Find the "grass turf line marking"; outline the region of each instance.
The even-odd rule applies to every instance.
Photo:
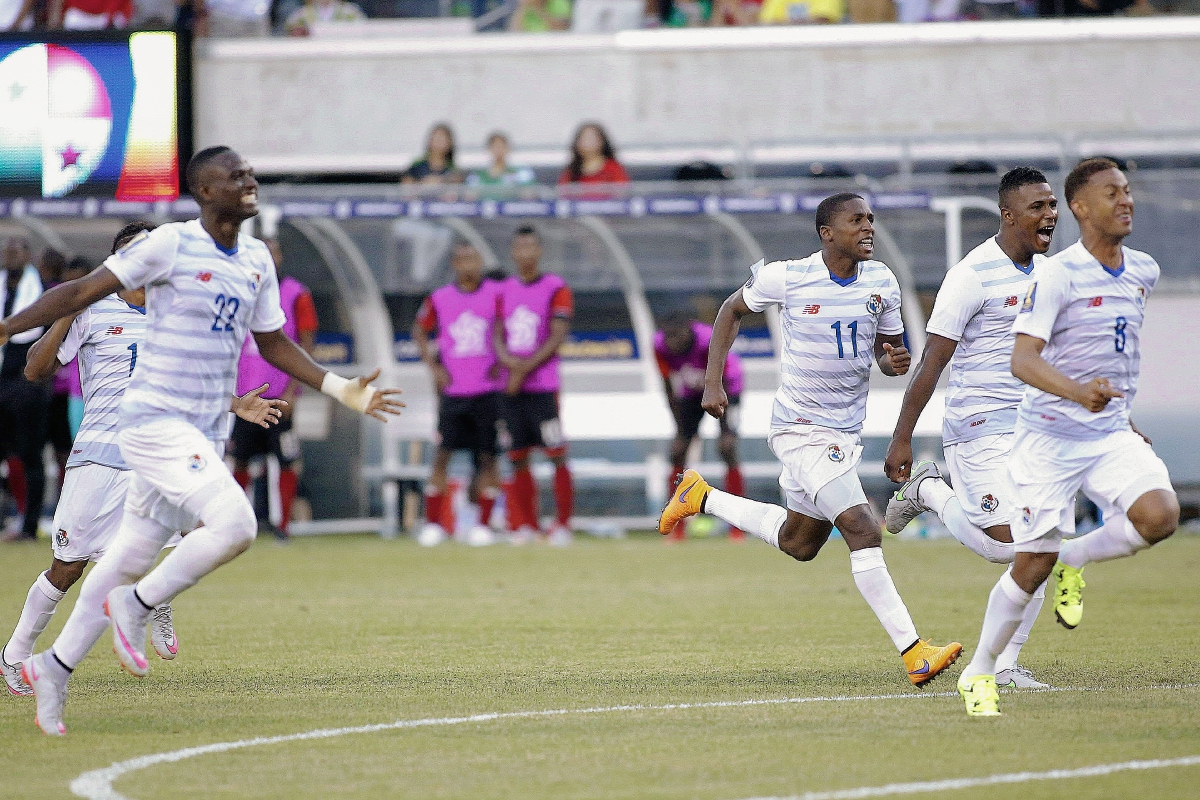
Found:
[[[941,792],[951,790],[1048,780],[1059,780],[1109,775],[1116,772],[1200,765],[1200,755],[1179,758],[1132,761],[1097,765],[1074,769],[1060,769],[1041,772],[1026,772],[999,774],[984,777],[890,784],[881,786],[819,792],[812,792],[784,797],[758,797],[750,800],[853,800],[909,794]]]
[[[514,719],[546,718],[560,716],[611,713],[634,711],[661,711],[762,706],[827,702],[849,702],[957,697],[957,691],[947,692],[912,694],[849,695],[649,705],[636,704],[588,708],[486,713],[467,716],[417,719],[342,728],[319,729],[300,733],[216,743],[137,757],[114,763],[108,767],[84,772],[72,781],[69,788],[73,794],[86,800],[131,800],[113,789],[113,782],[124,775],[160,764],[176,762],[200,756],[265,745],[340,737],[346,735],[425,727],[446,726]],[[876,794],[841,794],[835,793],[800,795],[796,800],[841,800],[856,797],[883,796]],[[1087,687],[1055,687],[1041,690],[1026,690],[1021,694],[1075,691],[1106,691]],[[1151,689],[1174,688],[1193,688],[1193,684],[1143,687]],[[865,787],[854,791],[877,791],[883,787]],[[990,778],[962,780],[993,780],[1006,776],[994,776]]]

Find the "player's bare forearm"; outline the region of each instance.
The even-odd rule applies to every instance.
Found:
[[[1043,359],[1041,354],[1047,342],[1029,335],[1018,332],[1010,363],[1012,374],[1024,383],[1046,392],[1081,405],[1094,413],[1103,410],[1111,398],[1124,397],[1123,393],[1113,388],[1107,378],[1094,378],[1085,385],[1070,378]]]
[[[50,324],[63,317],[80,311],[100,299],[123,288],[116,276],[106,268],[102,266],[87,276],[61,284],[46,292],[29,306],[0,323],[0,345],[13,335]]]
[[[518,360],[508,351],[506,341],[506,332],[502,320],[497,318],[493,327],[493,346],[499,362],[507,368],[511,369],[516,365]]]
[[[888,376],[897,376],[907,374],[911,361],[911,357],[903,342],[903,334],[890,335],[882,334],[877,334],[874,344],[874,354],[881,371]]]
[[[539,367],[555,355],[565,341],[570,329],[570,321],[561,317],[556,317],[551,322],[551,329],[550,334],[546,342],[528,358],[524,359],[527,371],[531,372]]]
[[[70,315],[57,320],[46,333],[33,344],[27,354],[27,361],[24,371],[25,379],[35,383],[40,383],[50,378],[62,365],[57,359],[57,352],[68,332],[76,315]]]
[[[254,332],[253,335],[261,355],[268,363],[314,389],[320,391],[324,377],[327,371],[315,363],[312,359],[301,347],[286,336],[282,330],[261,333]]]
[[[417,347],[420,359],[428,366],[432,369],[439,363],[430,346],[428,334],[419,323],[413,326],[411,333],[412,338]]]
[[[739,332],[742,318],[752,313],[744,301],[741,287],[724,301],[713,324],[712,337],[709,344],[705,378],[706,390],[709,386],[723,388],[724,370],[728,355]]]
[[[298,343],[303,350],[311,356],[314,351],[316,342],[316,331],[300,331],[298,334]]]
[[[922,412],[932,397],[941,374],[951,359],[957,347],[957,341],[934,334],[929,334],[921,359],[905,392],[900,413],[893,434],[893,439],[910,439]]]

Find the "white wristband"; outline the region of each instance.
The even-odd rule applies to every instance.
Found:
[[[330,371],[324,375],[321,387],[322,393],[331,396],[348,407],[362,413],[366,412],[375,393],[375,388],[369,385],[365,387],[361,386],[357,380],[346,379]]]

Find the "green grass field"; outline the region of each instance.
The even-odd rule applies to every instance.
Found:
[[[814,563],[801,565],[757,542],[696,541],[674,546],[648,536],[616,542],[582,539],[572,549],[444,546],[433,550],[366,537],[323,538],[280,547],[266,540],[180,598],[175,612],[182,652],[171,664],[153,657],[151,676],[139,681],[119,672],[107,638],[77,670],[67,708],[68,738],[44,738],[32,724],[33,701],[9,697],[0,702],[0,797],[69,798],[68,782],[82,772],[136,756],[210,743],[328,728],[496,712],[834,696],[899,695],[891,698],[683,709],[646,709],[436,725],[254,747],[148,767],[116,780],[115,789],[128,798],[318,797],[507,798],[701,798],[721,800],[1200,755],[1200,537],[1180,537],[1133,559],[1088,567],[1085,623],[1068,633],[1045,611],[1022,658],[1041,677],[1071,692],[1005,694],[999,720],[969,720],[953,690],[960,665],[922,691],[909,686],[898,656],[851,581],[844,545],[834,540]],[[987,592],[1000,572],[953,542],[887,543],[889,566],[923,636],[975,644]],[[955,791],[968,798],[1199,797],[1200,765]],[[49,546],[11,546],[1,549],[0,626],[7,637],[31,580],[49,561]],[[38,645],[45,649],[65,620],[75,589]]]

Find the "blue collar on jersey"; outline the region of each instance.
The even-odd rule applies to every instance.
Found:
[[[138,306],[128,302],[129,301],[124,301],[130,308],[138,312],[143,315],[147,314],[144,306]]]
[[[1098,262],[1105,271],[1115,278],[1120,276],[1124,271],[1125,267],[1124,261],[1122,258],[1122,262],[1119,267],[1114,270],[1105,265],[1101,262]]]
[[[238,251],[238,246],[236,243],[232,249],[227,249],[222,246],[214,240],[213,242],[216,248],[228,256],[234,256]]]
[[[834,282],[843,287],[847,286],[855,282],[859,276],[859,270],[857,268],[855,274],[847,278],[839,278],[827,268],[829,278]]]
[[[1032,258],[1028,266],[1024,267],[1021,266],[1014,261],[1012,262],[1014,267],[1018,270],[1027,275],[1031,273],[1033,269],[1034,264]]]

